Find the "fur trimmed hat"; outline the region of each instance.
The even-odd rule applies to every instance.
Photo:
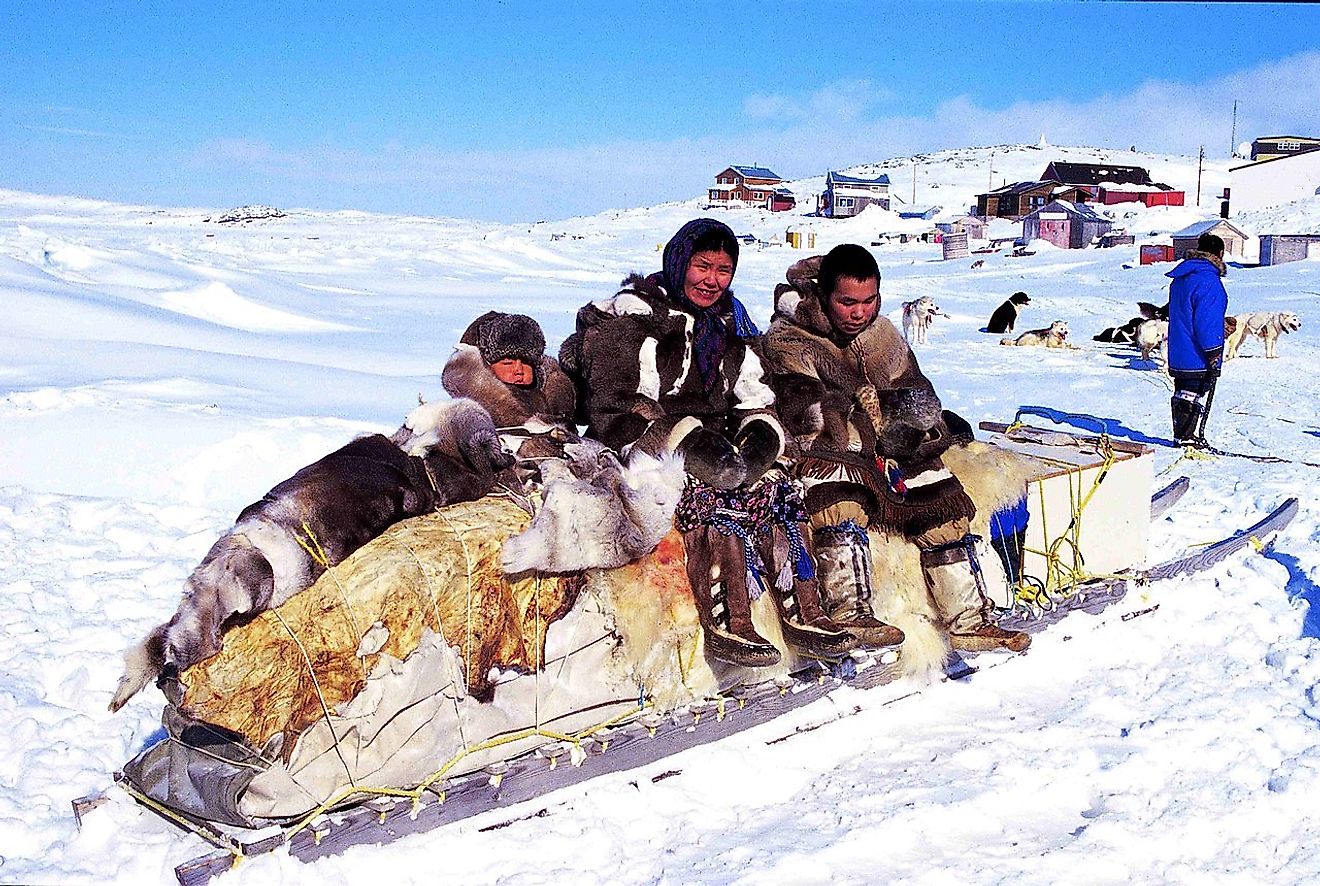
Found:
[[[461,339],[462,343],[476,346],[484,362],[489,365],[510,358],[521,360],[533,367],[539,366],[544,355],[546,343],[544,335],[538,323],[531,317],[519,314],[507,314],[491,311],[474,320]]]

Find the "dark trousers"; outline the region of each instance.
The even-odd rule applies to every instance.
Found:
[[[1183,442],[1203,438],[1205,421],[1211,395],[1217,380],[1217,374],[1205,371],[1189,371],[1173,370],[1174,392],[1171,402],[1173,433],[1176,440]]]

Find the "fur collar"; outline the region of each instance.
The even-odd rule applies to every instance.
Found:
[[[1216,270],[1220,277],[1226,277],[1227,271],[1225,263],[1222,257],[1213,253],[1205,252],[1194,249],[1188,249],[1184,255],[1184,260],[1190,260],[1199,259],[1209,262]]]
[[[543,356],[535,374],[537,382],[525,389],[508,385],[498,379],[481,357],[477,348],[471,345],[459,344],[443,370],[442,385],[451,396],[471,398],[485,407],[498,427],[518,427],[535,417],[551,424],[570,423],[574,409],[574,392],[572,384],[552,357]]]

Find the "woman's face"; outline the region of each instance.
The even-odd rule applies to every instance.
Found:
[[[684,293],[688,300],[700,308],[708,308],[720,299],[731,283],[734,273],[734,260],[722,250],[710,250],[694,253],[691,258],[686,271],[684,286]]]
[[[524,361],[513,358],[505,358],[491,364],[492,371],[500,381],[510,385],[525,386],[532,384],[533,380],[533,367]]]

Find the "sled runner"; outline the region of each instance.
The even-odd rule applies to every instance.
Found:
[[[180,883],[202,883],[240,858],[285,846],[296,858],[311,860],[355,845],[382,843],[534,797],[606,773],[627,770],[758,725],[847,685],[867,689],[893,682],[902,674],[893,655],[857,651],[835,662],[789,657],[779,670],[718,668],[699,656],[695,614],[674,588],[683,588],[681,552],[672,536],[644,561],[577,582],[530,576],[507,581],[489,570],[498,559],[499,535],[526,525],[526,515],[507,501],[487,499],[400,524],[301,595],[302,616],[286,605],[225,636],[226,647],[292,661],[287,677],[263,670],[261,704],[234,695],[239,668],[222,654],[167,687],[167,739],[130,762],[115,778],[135,799],[171,823],[196,833],[222,850],[178,866]],[[1021,506],[1027,515],[1014,548],[1003,533],[994,551],[1019,572],[1010,591],[1028,591],[1007,623],[1027,632],[1039,632],[1077,608],[1095,613],[1122,599],[1128,587],[1203,569],[1288,525],[1298,506],[1292,498],[1256,524],[1213,545],[1148,569],[1140,568],[1149,520],[1169,509],[1188,488],[1185,478],[1150,496],[1150,451],[1132,444],[1015,426],[1002,428],[1003,444],[1035,463]],[[1086,523],[1105,508],[1122,513],[1140,547],[1123,565],[1106,559]],[[352,596],[351,612],[339,612],[337,601]],[[409,745],[414,734],[430,743]]]

